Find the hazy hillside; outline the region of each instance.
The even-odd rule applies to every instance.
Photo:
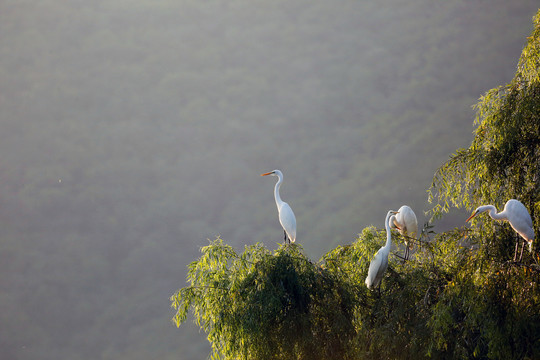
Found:
[[[191,1],[41,1],[6,1],[0,4],[0,225],[0,345],[6,359],[151,359],[202,359],[208,352],[204,337],[188,325],[178,330],[170,323],[169,295],[184,283],[186,264],[197,256],[200,247],[218,235],[238,248],[261,240],[270,247],[283,239],[273,198],[274,179],[262,178],[258,174],[278,168],[286,174],[281,196],[292,205],[298,219],[298,241],[315,258],[338,244],[349,243],[367,225],[381,226],[386,210],[407,203],[420,212],[426,205],[426,191],[437,167],[457,148],[471,143],[473,105],[483,92],[510,79],[539,3],[535,0],[430,2],[425,0],[341,1],[199,2]]]

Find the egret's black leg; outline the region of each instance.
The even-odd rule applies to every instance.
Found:
[[[526,241],[523,241],[523,242],[520,255],[519,261],[521,262],[523,253],[524,246]]]
[[[287,235],[285,229],[284,232],[284,242],[287,243]]]
[[[514,263],[516,260],[517,256],[518,244],[519,240],[516,240],[515,252],[514,259]]]
[[[407,261],[409,256],[409,246],[407,242],[408,241],[404,241],[405,247],[404,254],[402,258],[403,259],[402,263],[406,263],[404,262]]]

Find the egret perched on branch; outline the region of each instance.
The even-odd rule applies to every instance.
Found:
[[[404,240],[406,248],[405,249],[404,259],[407,260],[409,256],[409,251],[413,244],[409,244],[409,237],[416,240],[418,228],[417,218],[413,210],[407,205],[404,205],[399,208],[397,215],[392,215],[389,220],[390,226],[393,230],[395,228],[399,230],[400,234],[404,236]]]
[[[296,239],[296,219],[294,214],[290,206],[286,202],[282,201],[279,192],[279,190],[283,180],[283,173],[279,170],[275,170],[267,173],[261,174],[261,176],[265,176],[269,175],[278,177],[278,181],[275,185],[274,192],[275,199],[279,215],[279,220],[284,230],[284,241],[286,242],[288,236],[290,243],[294,243]]]
[[[391,210],[387,214],[385,221],[385,226],[387,237],[386,244],[378,250],[370,264],[367,277],[366,276],[365,282],[366,286],[370,289],[379,286],[383,276],[388,266],[388,258],[392,243],[391,240],[391,231],[389,221],[391,216],[397,214],[398,212]]]
[[[494,205],[485,205],[478,207],[466,221],[466,223],[480,213],[487,211],[489,212],[490,217],[496,220],[503,220],[508,221],[513,229],[524,239],[529,243],[529,251],[532,251],[532,245],[535,235],[531,217],[525,206],[519,201],[515,199],[509,199],[506,203],[502,212],[497,213]],[[516,244],[514,259],[515,262],[517,256],[518,240]],[[526,242],[523,242],[520,258],[521,261],[523,253],[523,248]]]

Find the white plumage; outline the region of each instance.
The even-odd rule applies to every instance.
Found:
[[[529,244],[529,251],[532,251],[532,243],[535,237],[531,216],[525,206],[519,201],[515,199],[509,199],[506,203],[502,212],[497,213],[497,209],[492,205],[485,205],[478,207],[466,221],[466,223],[480,213],[488,211],[491,218],[498,220],[508,221],[513,229]],[[516,246],[514,260],[516,260],[518,243]],[[525,243],[523,243],[520,259],[521,259]]]
[[[409,238],[416,239],[417,237],[418,227],[417,218],[413,210],[407,205],[402,205],[399,209],[397,214],[390,217],[389,224],[392,229],[396,228],[404,238],[405,246],[406,246],[405,250],[404,259],[408,259],[410,247],[409,242]]]
[[[284,237],[286,242],[288,236],[290,242],[294,243],[296,239],[296,219],[294,213],[288,203],[282,201],[279,192],[280,187],[283,181],[283,173],[279,170],[275,170],[267,173],[261,174],[261,176],[277,176],[278,180],[275,186],[274,191],[274,195],[279,216],[279,220],[284,230]]]
[[[385,221],[385,226],[387,237],[386,244],[378,250],[370,264],[367,277],[366,276],[365,282],[366,286],[370,289],[375,288],[379,285],[386,270],[388,266],[388,258],[392,243],[391,240],[391,231],[389,221],[391,216],[398,213],[392,210],[387,213]]]

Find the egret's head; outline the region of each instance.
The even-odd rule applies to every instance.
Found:
[[[396,218],[395,214],[394,214],[390,216],[389,222],[390,228],[393,229],[401,230],[401,229],[398,224]]]
[[[261,176],[278,176],[278,177],[282,176],[282,174],[280,170],[273,170],[273,171],[261,174]]]
[[[387,212],[386,220],[389,224],[390,226],[390,221],[391,217],[395,215],[396,214],[398,214],[398,211],[391,210]]]

